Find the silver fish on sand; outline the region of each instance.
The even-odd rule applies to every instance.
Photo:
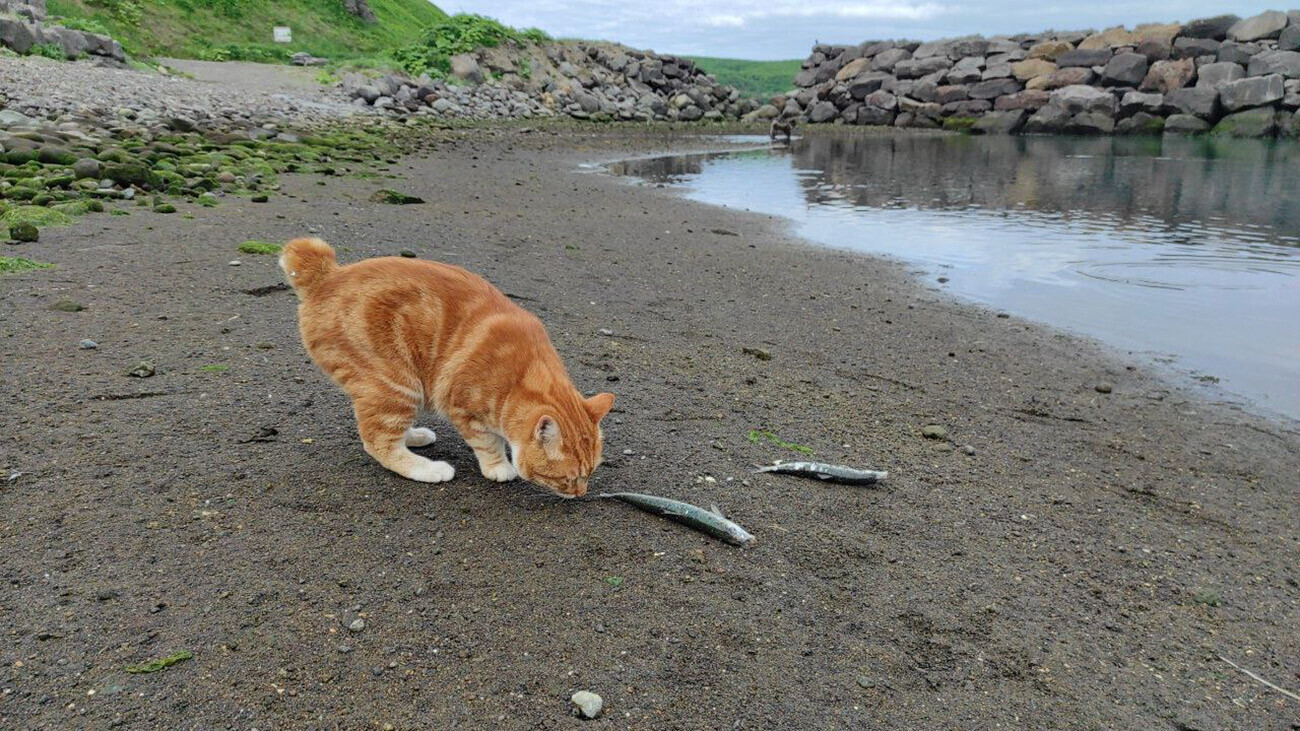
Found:
[[[797,462],[779,462],[773,465],[758,468],[757,472],[776,473],[818,478],[822,480],[846,484],[861,485],[875,484],[887,478],[888,471],[863,470],[845,466],[814,462],[795,461]]]
[[[736,545],[746,545],[755,540],[754,536],[739,525],[723,516],[716,507],[709,510],[673,499],[637,493],[605,493],[599,497],[616,499],[634,506],[645,511],[661,515]]]

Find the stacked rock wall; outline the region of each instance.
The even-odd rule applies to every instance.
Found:
[[[86,55],[106,59],[114,63],[124,63],[125,57],[121,44],[107,36],[46,24],[46,0],[0,0],[0,44],[20,54],[30,53],[34,47],[41,45],[57,45],[68,59],[74,59]]]
[[[581,119],[658,120],[684,121],[734,119],[754,110],[758,105],[702,71],[689,59],[636,50],[612,43],[554,42],[538,45],[503,45],[451,58],[452,78],[461,87],[438,80],[386,77],[380,80],[344,79],[344,90],[359,103],[400,112],[427,112],[452,116],[535,116],[566,115]]]
[[[971,37],[927,42],[871,41],[855,46],[817,45],[794,80],[798,92],[771,100],[756,116],[796,115],[814,123],[969,128],[976,133],[1025,133],[1129,134],[1214,132],[1242,136],[1299,135],[1300,127],[1300,11],[1271,11],[1246,19],[1228,15],[1163,25],[1152,24],[1101,31],[1059,32],[991,38]]]

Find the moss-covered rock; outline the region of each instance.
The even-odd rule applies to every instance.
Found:
[[[76,162],[77,156],[65,148],[50,146],[44,146],[38,151],[37,160],[43,164],[56,165],[71,165]]]
[[[119,184],[128,185],[144,186],[148,183],[150,172],[148,167],[139,163],[128,162],[124,163],[114,163],[106,165],[104,169],[104,176]]]
[[[176,213],[177,209],[173,204],[167,203],[162,203],[154,206],[153,211],[157,213],[166,214]]]
[[[425,203],[423,199],[389,189],[381,189],[372,194],[369,200],[372,202],[398,205],[419,204]]]
[[[39,231],[37,227],[29,222],[20,222],[9,226],[9,235],[13,240],[21,242],[35,242],[39,240]]]

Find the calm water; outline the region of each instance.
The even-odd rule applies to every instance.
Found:
[[[901,136],[813,137],[758,151],[631,160],[614,165],[614,172],[684,186],[689,199],[788,217],[799,235],[822,244],[903,259],[950,281],[941,286],[959,296],[1093,337],[1120,348],[1145,354],[1247,399],[1262,409],[1300,418],[1300,145],[1187,139],[996,138]]]

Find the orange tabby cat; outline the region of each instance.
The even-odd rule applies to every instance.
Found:
[[[365,451],[387,468],[409,479],[425,482],[450,481],[455,471],[447,462],[429,460],[408,450],[434,442],[433,431],[411,426],[419,410],[431,409],[447,416],[474,451],[483,476],[500,482],[520,477],[571,498],[585,494],[590,474],[601,461],[602,435],[599,423],[612,407],[615,397],[607,392],[584,399],[574,387],[541,322],[480,277],[453,265],[393,257],[369,259],[340,268],[333,249],[318,238],[301,238],[287,244],[279,261],[300,299],[299,318],[302,339],[312,359],[351,397]]]

